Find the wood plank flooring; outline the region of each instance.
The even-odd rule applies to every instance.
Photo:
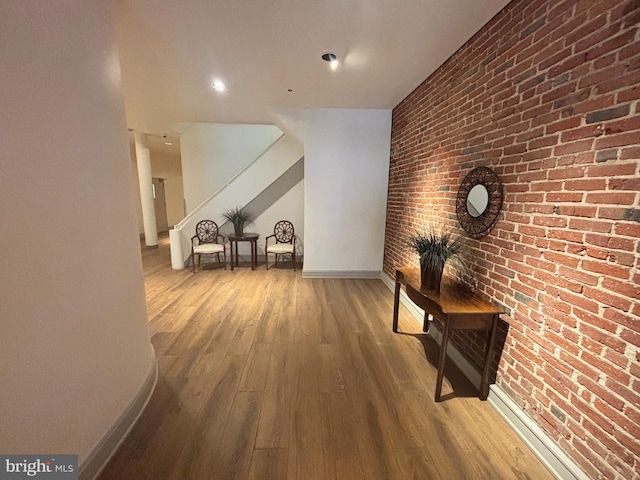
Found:
[[[170,270],[168,238],[163,238],[158,249],[142,248],[150,330],[160,370],[157,387],[145,412],[99,478],[103,480],[148,479],[364,480],[451,479],[552,479],[550,474],[491,407],[477,398],[477,391],[449,361],[442,389],[448,399],[438,404],[433,402],[438,347],[402,306],[399,327],[405,334],[391,333],[393,293],[379,280],[301,279],[301,272],[289,268],[224,270],[212,267],[196,272]]]

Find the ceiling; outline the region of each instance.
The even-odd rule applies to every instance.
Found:
[[[116,32],[121,61],[122,77],[128,128],[150,134],[150,148],[178,154],[180,124],[196,122],[272,124],[274,120],[270,112],[273,107],[392,109],[489,20],[507,4],[508,0],[117,0]],[[341,65],[334,71],[320,56],[326,52],[336,53]],[[227,88],[220,94],[210,86],[215,77],[223,80]],[[165,146],[164,134],[175,143],[172,147]]]

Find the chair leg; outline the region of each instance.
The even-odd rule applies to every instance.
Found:
[[[226,262],[227,264],[226,255],[226,249],[225,247],[223,251],[224,264],[224,268],[226,271]]]
[[[296,266],[295,249],[292,253],[292,260],[293,266],[293,270],[296,271]]]
[[[193,253],[192,252],[191,259],[193,273],[195,273],[195,254]]]
[[[265,266],[267,271],[269,269],[268,262],[268,254],[266,250],[265,251]]]

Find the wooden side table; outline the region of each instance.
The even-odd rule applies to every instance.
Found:
[[[500,313],[504,313],[502,309],[491,304],[451,283],[443,282],[440,292],[426,289],[421,287],[419,268],[402,268],[396,270],[393,325],[393,331],[398,332],[398,320],[399,298],[401,286],[405,286],[407,296],[419,307],[425,311],[423,330],[428,331],[428,315],[430,314],[443,325],[442,344],[440,349],[435,392],[435,402],[440,401],[447,345],[451,330],[483,330],[489,332],[489,337],[486,348],[479,395],[481,400],[486,400],[489,389],[489,381],[490,365],[495,346],[497,327]]]
[[[227,235],[230,242],[231,264],[231,271],[235,270],[234,269],[234,243],[235,245],[235,266],[239,266],[238,255],[238,242],[249,242],[251,249],[251,267],[253,271],[257,266],[257,241],[260,235],[256,233],[245,233],[241,236],[237,236],[234,234]]]

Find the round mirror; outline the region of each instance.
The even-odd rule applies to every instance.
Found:
[[[503,199],[502,185],[496,173],[488,167],[478,167],[469,172],[464,179],[458,191],[456,202],[456,212],[461,226],[472,238],[479,238],[486,234],[498,221]]]
[[[467,211],[472,217],[476,218],[483,214],[487,207],[489,198],[488,192],[485,186],[481,184],[477,184],[469,192],[467,199]]]

